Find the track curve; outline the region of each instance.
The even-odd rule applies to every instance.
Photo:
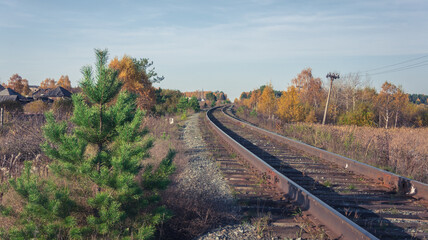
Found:
[[[225,142],[262,174],[264,174],[267,180],[279,187],[287,197],[293,200],[310,214],[319,220],[340,238],[347,239],[413,239],[417,238],[422,239],[428,238],[428,217],[426,201],[400,191],[398,183],[397,187],[385,186],[385,181],[379,181],[371,180],[372,176],[366,176],[355,172],[320,158],[308,157],[308,154],[315,155],[309,151],[305,153],[295,146],[268,132],[261,131],[246,123],[225,114],[218,107],[207,112],[207,118],[215,131]],[[423,195],[423,189],[418,195]],[[406,185],[400,189],[406,189]],[[389,179],[394,186],[393,180]],[[376,170],[372,170],[371,175]]]

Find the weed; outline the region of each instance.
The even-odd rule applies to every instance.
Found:
[[[169,134],[168,134],[165,132],[163,132],[161,138],[163,140],[169,140],[170,138]]]
[[[395,207],[393,207],[391,208],[386,209],[382,212],[388,213],[394,215],[398,214],[399,212],[399,210]]]
[[[326,187],[331,187],[332,185],[332,183],[328,180],[327,180],[323,182],[323,185]]]
[[[231,159],[235,159],[237,157],[236,153],[231,153],[230,156]]]
[[[269,223],[271,220],[271,215],[269,212],[267,215],[253,219],[253,224],[256,229],[256,234],[257,232],[258,237],[262,238],[263,237],[265,232],[268,228]]]
[[[354,190],[355,188],[356,187],[352,184],[348,186],[349,191],[350,190]]]
[[[295,209],[292,214],[292,216],[300,216],[298,217],[302,216],[302,211],[300,207],[299,207],[295,208]]]
[[[0,205],[0,211],[1,215],[6,216],[10,216],[14,214],[14,212],[13,208],[9,206],[10,207],[7,207]]]

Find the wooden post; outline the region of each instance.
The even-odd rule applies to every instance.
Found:
[[[3,127],[4,117],[4,108],[0,108],[0,127]]]
[[[332,88],[333,80],[337,78],[339,78],[339,74],[335,73],[330,73],[325,77],[330,77],[330,86],[328,94],[327,99],[326,105],[324,113],[322,125],[324,125],[325,124],[327,112],[330,98],[330,96]]]

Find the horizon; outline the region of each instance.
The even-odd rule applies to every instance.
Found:
[[[232,101],[243,92],[248,92],[270,82],[276,90],[285,90],[293,78],[305,68],[310,67],[314,76],[326,81],[325,75],[329,72],[337,72],[342,75],[360,72],[364,81],[368,72],[373,87],[378,90],[385,81],[401,86],[408,94],[428,94],[427,76],[428,72],[428,31],[421,31],[428,23],[428,2],[416,0],[408,1],[330,1],[316,2],[312,1],[288,2],[270,0],[258,1],[221,1],[211,2],[187,1],[176,3],[172,1],[150,2],[141,3],[136,1],[95,1],[88,3],[82,1],[58,3],[54,1],[22,1],[0,0],[0,54],[0,83],[6,83],[12,75],[16,73],[28,80],[30,85],[39,85],[46,77],[58,80],[61,75],[68,75],[74,87],[81,78],[80,67],[93,63],[93,48],[109,49],[110,59],[127,55],[136,58],[148,58],[153,61],[157,74],[165,76],[165,80],[153,86],[167,89],[175,89],[183,92],[200,90],[223,91]]]

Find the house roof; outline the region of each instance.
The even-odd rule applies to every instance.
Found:
[[[44,96],[48,89],[39,89],[35,91],[32,95],[33,98],[38,98]]]
[[[61,87],[56,87],[58,88],[50,89],[40,89],[33,93],[33,97],[35,98],[46,97],[71,97],[72,94],[67,90]]]
[[[12,89],[8,88],[6,88],[1,91],[0,92],[0,96],[9,96],[14,95],[18,96],[19,99],[24,98],[23,96]]]
[[[11,101],[19,101],[18,95],[0,95],[0,102]]]
[[[49,90],[48,95],[50,97],[71,97],[71,93],[67,90],[66,89],[61,87],[57,87],[57,88]]]

